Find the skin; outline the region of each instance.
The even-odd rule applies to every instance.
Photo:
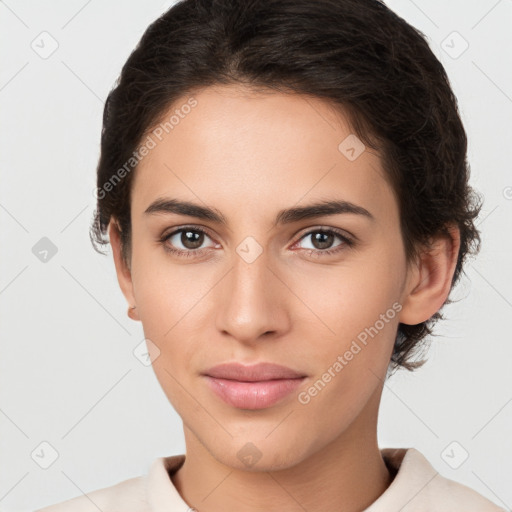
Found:
[[[426,320],[441,308],[449,293],[460,242],[458,229],[452,228],[452,237],[440,238],[415,262],[407,265],[399,224],[398,203],[383,171],[379,154],[368,148],[352,162],[337,147],[352,132],[347,119],[321,99],[278,93],[257,93],[234,85],[209,87],[194,95],[198,104],[141,162],[135,172],[131,201],[132,251],[129,263],[122,260],[118,227],[113,218],[108,229],[119,283],[131,309],[130,317],[142,323],[145,336],[161,351],[152,364],[161,386],[183,422],[186,450],[186,462],[171,478],[184,500],[199,511],[358,511],[370,506],[387,488],[393,479],[382,458],[377,441],[377,418],[383,386],[399,322],[412,325]],[[269,408],[257,410],[238,409],[225,403],[210,390],[201,374],[215,364],[234,361],[249,364],[266,361],[285,365],[308,375],[300,389]],[[373,325],[396,302],[402,309],[306,404],[299,403],[297,394],[311,387],[366,328]],[[376,219],[346,213],[301,220],[287,226],[273,223],[278,210],[329,199],[344,199],[366,208]],[[144,214],[151,202],[164,196],[211,206],[225,215],[227,226],[178,214]],[[190,223],[206,229],[202,255],[185,258],[165,252],[165,244],[190,252],[195,248],[178,234],[163,244],[158,238]],[[314,245],[312,231],[334,227],[358,238],[352,248],[335,236],[326,246]],[[235,251],[248,235],[255,239],[263,251],[251,264]],[[262,457],[249,468],[236,453],[251,442]],[[338,247],[337,254],[322,255],[322,250]]]

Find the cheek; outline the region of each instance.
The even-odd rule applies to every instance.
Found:
[[[352,312],[352,316],[332,318],[331,322],[336,332],[336,337],[316,338],[315,350],[304,351],[303,357],[309,361],[314,361],[314,374],[297,398],[299,410],[307,417],[309,422],[317,423],[319,439],[327,440],[345,430],[375,396],[384,381],[396,335],[397,313],[390,303],[384,300],[381,308],[374,303],[365,306],[364,295],[353,294],[349,305],[345,305],[345,313]],[[381,312],[385,315],[382,321]]]
[[[211,292],[218,278],[206,264],[199,269],[200,265],[179,265],[172,263],[170,258],[161,248],[146,249],[140,246],[138,251],[133,254],[133,267],[132,277],[137,308],[144,332],[144,337],[152,341],[158,348],[158,356],[152,363],[156,375],[166,393],[173,396],[172,401],[180,398],[180,384],[186,386],[192,369],[196,369],[192,363],[197,356],[197,347],[195,341],[203,339],[211,326],[207,320],[212,318],[207,315],[205,310],[211,300]]]
[[[385,377],[395,340],[401,306],[398,300],[403,277],[399,255],[381,250],[377,252],[365,254],[365,258],[356,264],[341,266],[333,272],[333,268],[328,269],[328,275],[307,277],[306,273],[296,278],[295,286],[299,286],[306,302],[313,305],[316,321],[310,322],[311,312],[298,324],[302,330],[301,339],[316,340],[308,348],[304,347],[303,358],[308,361],[314,361],[315,381],[312,389],[305,389],[304,402],[322,404],[339,412],[358,409]]]
[[[208,279],[203,279],[195,265],[177,265],[165,251],[163,247],[152,240],[147,236],[134,244],[132,278],[134,289],[134,293],[140,318],[144,327],[158,337],[165,335],[172,336],[173,331],[180,322],[208,291]]]
[[[375,248],[369,248],[363,252],[349,254],[345,260],[335,266],[322,265],[299,265],[291,270],[285,278],[294,292],[302,301],[289,302],[290,311],[294,312],[298,322],[304,321],[303,325],[305,329],[311,328],[316,334],[315,339],[325,340],[328,346],[335,346],[339,350],[362,332],[378,323],[377,328],[386,337],[397,323],[397,311],[404,275],[404,264],[399,253],[391,247],[375,244]],[[384,320],[380,321],[383,314]]]

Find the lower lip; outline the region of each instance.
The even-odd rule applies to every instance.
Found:
[[[305,378],[286,379],[252,382],[244,382],[211,377],[212,376],[206,376],[208,384],[213,391],[223,400],[230,405],[243,409],[261,409],[272,406],[283,398],[291,393],[299,387]]]

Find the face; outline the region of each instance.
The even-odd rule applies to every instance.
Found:
[[[403,300],[410,289],[396,199],[385,177],[379,155],[355,139],[346,118],[319,99],[272,93],[256,94],[236,86],[210,87],[193,96],[197,104],[167,132],[153,137],[155,144],[135,171],[131,202],[132,234],[131,275],[121,278],[123,290],[143,326],[158,381],[188,430],[218,461],[233,467],[244,468],[240,450],[253,451],[260,460],[257,467],[289,467],[325,447],[351,430],[357,418],[378,402],[400,319],[405,313]],[[216,364],[237,361],[244,365],[267,362],[283,365],[305,376],[293,390],[276,401],[254,409],[228,403],[213,392],[205,373]],[[145,212],[157,200],[188,202],[214,211],[220,219],[157,209]],[[314,217],[307,206],[330,202],[349,202],[360,211],[317,210]],[[174,106],[172,111],[187,103],[188,97]],[[292,208],[296,213],[280,214]]]

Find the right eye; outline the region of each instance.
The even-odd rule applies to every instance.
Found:
[[[205,240],[205,237],[210,238],[207,232],[199,227],[191,226],[186,226],[175,230],[170,233],[163,236],[160,241],[163,245],[165,250],[178,256],[189,257],[197,256],[204,253],[207,248],[205,247],[201,248]],[[219,245],[215,244],[209,247],[215,247]],[[178,247],[180,243],[182,247]]]

